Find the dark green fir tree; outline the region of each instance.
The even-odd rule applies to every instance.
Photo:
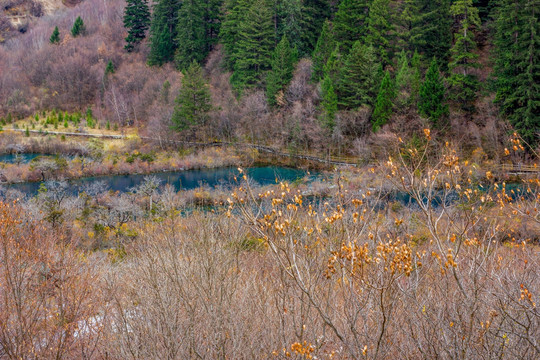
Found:
[[[323,79],[326,78],[330,79],[333,88],[336,95],[339,97],[339,92],[340,92],[343,79],[342,73],[345,60],[341,53],[338,44],[331,53],[323,69]]]
[[[495,70],[497,91],[496,100],[500,107],[501,112],[509,121],[528,144],[534,147],[540,144],[540,87],[540,13],[537,0],[501,0],[496,13],[496,24],[495,45],[496,63]]]
[[[286,36],[284,36],[274,50],[272,58],[271,70],[268,74],[266,88],[268,102],[271,106],[275,106],[278,102],[276,96],[277,95],[284,90],[291,80],[293,75],[294,67],[298,57],[298,53],[296,48],[292,48]]]
[[[302,45],[299,52],[302,56],[313,52],[320,36],[324,24],[331,14],[330,0],[304,0],[300,19],[302,31],[301,32]]]
[[[245,15],[248,11],[251,5],[253,0],[226,0],[223,21],[220,30],[220,41],[223,45],[224,53],[224,64],[226,69],[233,71],[237,59],[238,45],[240,30],[240,26],[244,19]]]
[[[148,64],[160,66],[168,62],[173,61],[175,52],[177,47],[176,41],[177,33],[178,11],[180,7],[180,0],[158,0],[154,6],[150,30],[150,52],[148,58]]]
[[[209,87],[204,77],[203,70],[199,64],[194,61],[184,73],[181,87],[175,101],[175,108],[171,119],[173,128],[175,131],[184,132],[185,137],[191,137],[195,128],[203,125],[207,122],[211,108],[211,97]]]
[[[335,124],[335,116],[338,110],[338,100],[336,92],[335,93],[333,82],[328,73],[321,82],[321,94],[322,100],[321,104],[323,111],[323,122],[325,127],[333,131]]]
[[[357,40],[354,44],[346,60],[341,73],[342,81],[338,94],[339,103],[341,107],[352,109],[357,108],[363,105],[373,105],[378,88],[378,82],[376,79],[378,66],[376,62],[373,48],[370,46],[363,45]]]
[[[393,26],[390,21],[390,0],[373,0],[369,8],[369,14],[367,22],[367,29],[366,44],[373,46],[377,60],[384,65],[388,65],[393,55],[393,49],[391,48],[393,44],[395,36]]]
[[[424,82],[420,88],[419,95],[419,100],[418,107],[420,114],[428,118],[435,127],[441,127],[441,119],[448,114],[448,107],[445,103],[445,88],[442,77],[440,74],[437,58],[433,58],[431,64],[426,73]]]
[[[422,86],[422,77],[421,58],[419,52],[415,51],[411,60],[411,92],[409,102],[414,105],[417,103],[419,95],[421,84]]]
[[[204,14],[205,15],[204,1],[200,0],[184,0],[178,14],[177,36],[176,41],[178,45],[176,52],[175,59],[178,68],[181,70],[188,68],[193,61],[202,62],[208,53],[209,48],[207,44]]]
[[[81,17],[79,16],[78,16],[75,21],[71,30],[71,35],[74,37],[76,37],[80,35],[84,35],[86,31],[86,29],[83,21]]]
[[[332,29],[332,25],[329,21],[325,21],[323,25],[322,31],[317,42],[314,50],[312,56],[312,79],[315,81],[319,81],[323,77],[323,73],[324,67],[327,62],[330,55],[336,46]]]
[[[474,39],[474,31],[480,28],[480,19],[478,15],[478,9],[473,6],[473,0],[458,0],[453,3],[450,12],[460,26],[454,37],[454,44],[451,50],[451,60],[449,64],[450,75],[448,79],[452,99],[456,101],[460,104],[461,108],[467,111],[473,111],[478,87],[478,80],[471,70],[478,67],[477,61],[478,56],[474,51],[476,48],[476,43]]]
[[[452,43],[452,26],[453,22],[450,11],[451,0],[413,0],[413,4],[414,13],[412,16],[412,27],[409,34],[411,52],[417,50],[424,58],[429,59],[435,57],[439,60],[439,66],[446,68],[450,50]]]
[[[409,59],[406,52],[402,50],[398,57],[397,70],[395,82],[396,86],[396,90],[397,104],[403,106],[408,102],[411,95],[411,86],[412,82],[413,74],[409,65]]]
[[[150,25],[150,12],[147,0],[126,0],[127,4],[124,11],[123,23],[128,32],[126,39],[125,37],[126,44],[124,48],[129,52],[133,51],[138,44],[146,37],[146,32]]]
[[[374,132],[378,131],[381,127],[387,123],[392,113],[393,103],[395,96],[394,85],[390,76],[390,72],[386,71],[381,84],[377,97],[374,109],[372,116],[373,130]]]
[[[58,27],[56,26],[49,40],[51,44],[58,44],[60,41],[60,35]]]
[[[280,42],[284,35],[288,38],[292,48],[295,48],[302,52],[304,56],[303,50],[305,47],[302,42],[302,35],[303,31],[302,24],[302,13],[304,9],[302,5],[302,0],[281,0],[277,2],[275,17],[277,21],[276,42]]]
[[[335,38],[337,42],[341,44],[341,49],[345,54],[353,46],[354,42],[363,39],[366,33],[367,27],[367,22],[370,0],[344,0],[340,2],[337,13],[336,13],[333,21],[334,25]]]
[[[263,85],[263,80],[271,65],[272,52],[274,48],[274,25],[272,21],[272,13],[268,5],[265,1],[254,1],[240,23],[238,31],[238,40],[236,44],[234,70],[231,80],[232,86],[240,92],[244,89]]]
[[[206,35],[206,42],[208,47],[208,51],[212,49],[214,45],[218,42],[222,21],[222,11],[224,3],[224,0],[207,0],[203,2],[204,14],[204,19]]]

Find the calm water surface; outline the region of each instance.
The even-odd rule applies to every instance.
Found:
[[[161,180],[161,185],[170,184],[177,190],[190,190],[205,185],[213,188],[220,185],[227,186],[235,184],[234,178],[240,175],[236,167],[228,167],[222,168],[178,171],[157,173],[151,174]],[[104,182],[111,191],[127,192],[138,185],[142,183],[147,175],[143,174],[130,174],[128,175],[114,175],[83,178],[68,181],[70,193],[76,194],[95,183]],[[274,167],[265,167],[247,168],[245,171],[252,180],[261,185],[275,184],[281,180],[292,182],[304,177],[308,174],[305,170],[282,167]],[[30,183],[19,183],[9,185],[9,188],[15,189],[31,196],[36,194],[42,182],[34,182]]]

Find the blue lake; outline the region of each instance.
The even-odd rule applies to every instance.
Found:
[[[236,184],[235,180],[240,174],[236,167],[227,167],[225,168],[203,169],[156,173],[150,174],[161,180],[161,185],[170,184],[177,190],[190,190],[205,185],[214,188],[221,185],[226,186]],[[75,195],[92,184],[101,182],[105,183],[108,189],[113,191],[126,192],[135,187],[143,182],[145,177],[150,175],[142,174],[130,174],[128,175],[115,175],[83,178],[68,181],[70,192]],[[309,173],[304,170],[291,168],[267,166],[269,167],[257,167],[244,169],[250,178],[258,184],[263,185],[275,184],[281,180],[292,182],[302,178]],[[30,196],[36,195],[42,182],[33,182],[31,183],[18,183],[6,186],[9,188],[18,190]]]

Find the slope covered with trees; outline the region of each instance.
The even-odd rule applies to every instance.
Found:
[[[98,14],[98,1],[87,0],[56,19],[44,18],[28,33],[4,43],[2,60],[21,80],[7,75],[3,77],[1,113],[24,116],[43,108],[85,109],[91,106],[102,120],[117,118],[121,125],[136,123],[150,131],[152,126],[164,129],[170,126],[173,104],[159,101],[160,86],[147,87],[147,93],[142,91],[149,77],[160,78],[161,86],[173,67],[177,78],[195,62],[205,69],[204,76],[211,93],[212,110],[198,133],[220,138],[233,136],[242,141],[260,141],[286,147],[291,145],[290,129],[297,128],[294,143],[307,150],[329,149],[333,152],[352,152],[354,141],[380,143],[382,134],[392,133],[402,135],[426,126],[434,127],[444,137],[460,139],[471,148],[482,147],[492,155],[499,140],[515,129],[534,150],[539,144],[540,116],[538,1],[534,0],[473,1],[469,0],[337,0],[218,0],[206,1],[146,0],[112,1]],[[265,137],[256,137],[251,116],[269,119]],[[56,63],[53,59],[69,52],[75,47],[75,59],[86,66]],[[45,59],[47,71],[37,70],[30,59]],[[104,74],[108,61],[113,62],[118,71],[110,76]],[[37,29],[46,29],[50,40],[44,43]],[[320,136],[331,140],[312,149]],[[58,82],[53,78],[62,73],[69,81]],[[134,76],[138,78],[138,84],[127,85]],[[22,64],[16,64],[17,56],[26,58]],[[141,101],[146,102],[144,109],[136,109]],[[32,42],[33,46],[23,49],[25,42]],[[149,74],[142,77],[134,74],[142,71]]]

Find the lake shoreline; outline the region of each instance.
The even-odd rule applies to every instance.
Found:
[[[27,152],[19,154],[24,158],[28,158],[30,154],[37,154],[26,162],[15,163],[11,161],[3,163],[0,172],[4,185],[23,183],[39,182],[58,179],[67,180],[73,180],[96,176],[127,175],[149,175],[158,173],[191,170],[211,169],[225,167],[274,166],[281,166],[299,169],[320,171],[329,169],[333,167],[312,163],[308,161],[299,161],[292,159],[283,159],[278,157],[230,147],[202,149],[194,152],[190,150],[151,152],[147,153],[137,150],[129,152],[106,153],[99,159],[93,159],[89,157],[74,156],[71,152],[43,153],[31,153]],[[9,153],[4,152],[3,156]]]
[[[81,193],[94,187],[107,191],[123,193],[130,192],[144,183],[150,181],[157,184],[156,186],[172,186],[175,191],[187,191],[197,189],[205,189],[213,191],[219,188],[232,188],[243,182],[239,168],[232,166],[226,167],[172,171],[149,174],[104,175],[67,180],[53,180],[38,182],[30,182],[10,184],[5,187],[5,191],[14,190],[19,191],[26,195],[34,196],[40,192],[42,186],[49,186],[62,188],[73,196],[77,196]],[[259,185],[274,185],[280,181],[294,182],[312,175],[310,172],[298,169],[272,166],[264,167],[247,167],[242,171]]]

